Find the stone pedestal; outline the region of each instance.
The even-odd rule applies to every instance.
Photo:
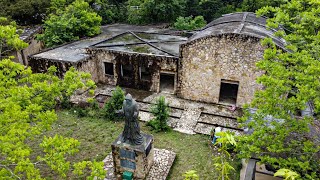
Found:
[[[153,163],[154,158],[153,137],[152,135],[142,133],[144,141],[141,145],[133,145],[121,142],[121,134],[111,145],[112,149],[112,153],[114,168],[114,174],[117,179],[122,179],[122,176],[125,171],[132,172],[134,179],[145,179]]]

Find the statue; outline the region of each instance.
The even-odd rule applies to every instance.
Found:
[[[125,118],[125,124],[124,129],[122,133],[122,136],[121,141],[123,142],[127,142],[134,145],[139,145],[143,143],[143,138],[140,132],[140,127],[137,119],[138,117],[139,112],[138,111],[138,107],[136,102],[132,97],[130,94],[127,94],[124,101],[123,102],[123,107],[121,110],[117,111],[117,113],[123,114]]]

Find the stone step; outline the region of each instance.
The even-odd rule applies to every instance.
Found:
[[[183,110],[174,108],[170,108],[169,113],[170,116],[173,117],[180,118],[182,114]],[[138,104],[138,106],[140,110],[150,112],[151,110],[152,104],[145,103],[141,102],[137,102]]]
[[[201,134],[211,135],[210,134],[212,129],[216,128],[216,126],[214,125],[202,123],[197,123],[194,129],[194,132]],[[235,133],[235,135],[242,135],[243,133],[242,131],[228,128],[222,127],[222,132],[227,131]]]
[[[197,122],[197,121],[201,114],[201,110],[197,108],[193,109],[194,108],[187,108],[189,109],[185,109],[185,110],[182,114],[180,119],[175,129],[174,130],[184,133],[191,134],[195,134],[193,131],[194,128]]]
[[[219,125],[225,127],[235,128],[239,128],[238,125],[238,123],[236,119],[229,118],[225,117],[217,116],[209,114],[206,114],[202,113],[199,118],[198,121],[199,122],[209,124],[215,125]]]
[[[154,118],[154,116],[149,112],[139,111],[139,117],[141,121],[146,122],[147,122]],[[180,119],[178,118],[173,117],[169,117],[167,123],[171,128],[175,128],[177,125]]]

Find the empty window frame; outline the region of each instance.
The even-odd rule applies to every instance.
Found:
[[[143,80],[151,80],[151,73],[149,68],[144,66],[140,66],[142,67],[139,67],[140,79]]]
[[[236,104],[237,97],[239,85],[239,83],[238,81],[234,81],[226,80],[222,79],[221,82],[220,86],[220,90],[219,103],[234,104]]]
[[[106,71],[104,71],[106,75],[112,75],[113,76],[114,75],[113,64],[114,63],[104,62],[104,70]]]
[[[134,73],[133,72],[133,66],[131,64],[127,64],[125,65],[121,65],[121,76],[124,77],[128,77],[132,78]]]
[[[174,82],[175,76],[174,74],[161,73],[160,76],[160,91],[165,92],[171,92],[171,94],[174,90],[174,86],[175,80]]]

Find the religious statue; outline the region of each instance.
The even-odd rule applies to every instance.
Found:
[[[138,111],[138,107],[136,102],[132,97],[130,94],[127,94],[124,101],[123,102],[123,108],[120,110],[116,112],[122,114],[123,114],[125,118],[125,124],[124,129],[122,133],[122,142],[127,142],[131,144],[138,145],[142,144],[143,142],[143,138],[140,132],[140,127],[138,121],[138,116],[139,112]]]

